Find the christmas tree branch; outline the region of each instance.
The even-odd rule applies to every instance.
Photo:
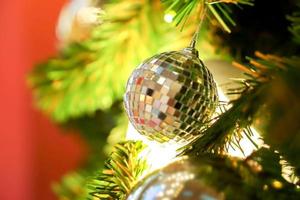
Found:
[[[291,26],[289,27],[289,31],[292,33],[294,42],[298,44],[300,44],[300,13],[299,11],[295,11],[292,15],[287,16],[287,19],[291,22]],[[300,7],[300,3],[299,2],[297,6],[298,8]]]
[[[37,66],[31,73],[29,77],[29,82],[33,90],[38,106],[44,111],[52,116],[54,120],[61,122],[87,115],[93,114],[98,110],[104,110],[109,109],[116,100],[122,99],[124,91],[124,86],[131,71],[144,59],[156,53],[172,49],[179,49],[185,47],[190,41],[191,36],[195,28],[191,26],[183,33],[163,21],[163,11],[158,1],[136,1],[119,1],[115,3],[105,4],[103,8],[106,14],[100,19],[104,22],[95,27],[88,39],[79,43],[74,43],[65,48],[55,57]]]
[[[175,12],[174,21],[177,26],[181,23],[185,24],[186,21],[193,11],[195,11],[198,6],[201,5],[199,10],[203,10],[205,6],[207,6],[209,11],[207,14],[211,16],[218,21],[220,26],[221,25],[225,31],[230,32],[229,24],[235,26],[235,23],[231,16],[231,13],[230,4],[237,5],[250,5],[250,6],[254,5],[253,0],[192,0],[188,1],[172,0],[162,0],[163,3],[167,6],[166,13],[171,13],[171,11]]]
[[[52,187],[54,192],[57,196],[59,200],[86,200],[90,191],[87,186],[87,179],[90,175],[91,174],[86,171],[79,171],[75,172],[71,172],[64,176],[60,182],[58,183],[54,183]]]
[[[92,181],[90,189],[92,190],[91,195],[94,197],[91,199],[97,199],[101,200],[105,199],[112,200],[121,200],[125,199],[133,187],[147,168],[147,164],[145,159],[139,157],[139,155],[146,146],[141,142],[127,141],[116,145],[114,150],[109,158],[105,163],[104,168],[100,174]]]
[[[227,149],[231,142],[235,141],[237,147],[242,132],[246,130],[247,131],[252,122],[254,114],[256,113],[262,102],[262,93],[263,95],[266,87],[260,86],[256,87],[247,89],[241,93],[241,97],[236,100],[231,102],[231,107],[219,116],[215,122],[203,132],[203,136],[195,141],[191,143],[192,149],[187,148],[184,153],[187,154],[196,154],[200,152],[208,152],[223,153]],[[246,132],[250,138],[252,133]]]
[[[244,200],[253,199],[297,199],[299,194],[297,187],[294,184],[290,183],[281,176],[280,156],[271,149],[262,148],[252,154],[243,160],[235,158],[225,157],[219,155],[207,153],[200,153],[197,156],[193,155],[189,158],[193,161],[190,163],[197,163],[196,174],[200,177],[196,177],[206,184],[215,188],[223,193],[225,199],[246,199]]]
[[[256,52],[257,59],[248,58],[250,63],[247,65],[236,64],[234,65],[244,70],[249,78],[242,82],[244,86],[233,90],[228,91],[233,94],[240,94],[240,97],[230,103],[231,107],[219,116],[215,122],[203,132],[203,136],[191,143],[189,148],[184,150],[184,154],[195,155],[201,152],[207,152],[222,153],[232,138],[239,138],[239,134],[244,130],[249,131],[249,126],[253,125],[257,126],[264,136],[265,142],[281,153],[298,171],[299,167],[299,160],[295,157],[300,151],[296,143],[300,141],[298,134],[300,129],[298,123],[300,117],[297,112],[300,107],[300,100],[299,89],[295,86],[300,84],[300,59],[297,57],[286,58],[273,55],[264,54]],[[286,137],[279,136],[284,132]],[[260,124],[265,124],[262,128]]]

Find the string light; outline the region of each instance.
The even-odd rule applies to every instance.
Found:
[[[168,23],[172,23],[175,15],[177,14],[173,11],[170,11],[164,15],[164,21]]]

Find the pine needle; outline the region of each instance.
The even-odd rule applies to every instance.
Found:
[[[126,141],[127,142],[120,143],[115,146],[113,151],[109,159],[105,162],[105,166],[101,173],[94,178],[90,185],[92,199],[104,199],[123,200],[128,194],[132,188],[143,174],[147,168],[147,164],[145,159],[138,157],[142,150],[144,150],[145,146],[142,142]]]
[[[253,6],[253,0],[220,0],[216,1],[208,0],[192,0],[188,1],[172,0],[162,0],[162,1],[166,6],[166,12],[174,11],[176,14],[174,18],[174,22],[176,26],[182,24],[182,29],[192,12],[195,15],[199,15],[198,11],[196,11],[197,9],[200,5],[204,5],[208,6],[210,12],[218,22],[224,30],[230,33],[231,32],[230,28],[228,24],[235,26],[235,22],[231,16],[231,10],[229,6],[230,5],[235,5],[237,6],[242,5]]]

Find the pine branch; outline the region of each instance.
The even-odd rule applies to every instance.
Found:
[[[147,168],[146,160],[139,158],[139,155],[146,146],[141,142],[126,141],[122,143],[117,144],[109,159],[105,163],[103,171],[95,178],[91,184],[91,195],[94,197],[91,199],[100,199],[117,200],[121,200],[125,199],[133,187]]]
[[[271,83],[271,86],[267,92],[267,97],[265,101],[265,105],[258,114],[259,126],[264,137],[265,142],[274,148],[278,150],[285,160],[286,159],[295,169],[295,173],[300,177],[300,161],[299,157],[300,149],[299,142],[300,144],[300,123],[299,125],[300,117],[300,92],[299,88],[300,82],[300,57],[282,58],[274,57],[277,61],[273,63],[281,67],[283,70],[277,72],[276,77]]]
[[[244,160],[230,157],[224,157],[219,155],[207,153],[201,153],[197,156],[190,157],[192,166],[195,166],[195,175],[198,180],[206,186],[211,187],[218,191],[221,191],[224,196],[224,199],[243,199],[247,200],[254,199],[265,199],[269,200],[274,199],[298,199],[299,191],[295,185],[288,182],[281,175],[281,167],[279,164],[280,156],[274,150],[262,148],[245,159]]]
[[[87,187],[87,179],[86,177],[90,174],[84,171],[79,171],[77,172],[72,172],[65,175],[59,183],[54,183],[52,187],[55,193],[59,200],[86,200],[88,196],[89,190]]]
[[[260,85],[254,88],[250,88],[241,93],[241,97],[238,99],[231,102],[232,107],[220,115],[214,123],[203,132],[203,136],[195,141],[191,143],[191,149],[187,148],[184,153],[187,154],[197,154],[200,152],[206,152],[223,153],[231,142],[236,141],[237,147],[239,140],[234,138],[240,138],[242,132],[248,129],[252,122],[253,118],[262,103],[262,99],[265,89],[266,88]]]
[[[202,152],[206,152],[223,153],[229,143],[235,138],[239,138],[241,131],[249,131],[249,127],[254,121],[258,121],[262,124],[268,124],[264,128],[266,136],[266,142],[271,145],[274,149],[278,149],[283,155],[288,155],[288,161],[296,166],[296,170],[299,165],[300,159],[295,157],[295,152],[300,153],[300,151],[295,142],[299,142],[298,135],[299,129],[297,121],[300,121],[300,116],[297,114],[300,109],[299,89],[295,86],[300,84],[300,59],[296,57],[286,58],[256,52],[257,59],[249,58],[249,65],[233,64],[244,71],[249,78],[241,82],[242,86],[229,91],[230,94],[240,94],[239,98],[231,102],[231,107],[219,116],[215,122],[203,132],[203,136],[191,143],[189,147],[184,150],[184,154],[196,155]],[[286,122],[280,130],[278,126],[283,116],[278,114],[290,109],[278,104],[275,92],[276,91],[278,98],[289,97],[288,99],[285,99],[287,106],[293,106],[293,112],[287,112],[285,118],[291,122]],[[288,141],[276,141],[273,136],[278,132],[278,138],[283,131],[290,131],[289,137],[284,138]],[[285,90],[296,95],[293,96],[285,94]],[[278,89],[283,87],[286,88],[278,93]],[[289,105],[288,101],[291,101]]]
[[[300,13],[299,11],[295,11],[292,15],[287,16],[287,19],[291,22],[291,26],[289,27],[289,31],[292,33],[294,42],[298,44],[300,44]],[[298,3],[297,7],[299,10],[300,6],[300,3]]]
[[[257,195],[260,199],[297,199],[299,195],[299,191],[296,185],[289,182],[283,178],[282,173],[282,167],[280,164],[280,157],[279,153],[270,148],[260,148],[259,150],[253,153],[244,160],[240,162],[240,167],[239,171],[244,180],[252,179],[251,184],[256,187]],[[251,173],[245,174],[244,172],[247,171]]]
[[[177,26],[183,22],[183,26],[191,14],[197,12],[196,9],[200,7],[200,11],[204,9],[204,5],[208,7],[209,13],[206,13],[213,17],[226,32],[231,32],[229,25],[230,26],[235,26],[235,22],[231,16],[232,12],[231,11],[230,5],[245,5],[252,6],[254,5],[253,0],[191,0],[187,1],[173,0],[161,0],[167,6],[166,13],[167,13],[172,11],[176,13],[174,17],[174,22]]]
[[[106,14],[103,18],[103,23],[95,28],[90,38],[80,43],[72,44],[62,51],[55,57],[37,66],[31,73],[29,77],[29,82],[33,90],[38,106],[44,111],[49,114],[58,122],[64,122],[70,119],[93,114],[99,109],[104,110],[109,109],[115,100],[122,99],[127,79],[134,68],[143,60],[157,53],[172,49],[179,49],[185,47],[190,41],[191,35],[194,31],[194,26],[186,27],[185,33],[181,33],[173,27],[163,21],[163,11],[157,1],[144,1],[135,0],[131,1],[118,1],[115,3],[106,4],[103,8]]]
[[[300,124],[299,126],[300,116],[299,112],[300,108],[300,92],[298,87],[300,84],[300,58],[295,56],[289,58],[255,52],[258,59],[248,58],[250,65],[246,66],[239,66],[245,69],[244,70],[248,69],[248,73],[257,80],[267,85],[262,103],[255,116],[253,125],[258,128],[262,135],[266,144],[270,145],[274,149],[278,150],[279,152],[293,170],[290,171],[288,176],[300,176],[300,159],[296,156],[300,151],[299,145],[300,139],[299,135],[300,131]]]

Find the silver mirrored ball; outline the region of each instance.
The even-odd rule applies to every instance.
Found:
[[[217,90],[213,77],[209,71],[198,57],[198,52],[193,48],[186,48],[181,51],[174,51],[162,53],[154,56],[148,59],[137,67],[131,75],[128,81],[124,98],[125,109],[131,122],[138,132],[151,140],[157,141],[161,143],[170,142],[174,142],[180,144],[185,144],[196,138],[204,124],[209,120],[214,111],[218,101]]]

